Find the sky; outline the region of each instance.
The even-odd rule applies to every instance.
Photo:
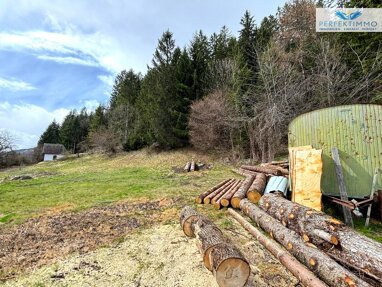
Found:
[[[263,1],[259,0],[188,0],[117,0],[0,0],[0,130],[5,130],[11,134],[14,139],[16,148],[30,148],[36,146],[39,137],[54,119],[60,123],[70,110],[85,107],[90,111],[100,104],[107,104],[115,76],[124,69],[132,69],[137,72],[145,73],[151,60],[159,39],[164,31],[171,30],[177,45],[181,47],[187,46],[195,32],[201,30],[208,35],[219,31],[223,25],[227,26],[233,35],[237,35],[240,28],[240,20],[247,9],[254,17],[258,25],[265,16],[276,13],[278,7],[283,5],[286,1],[276,0]]]

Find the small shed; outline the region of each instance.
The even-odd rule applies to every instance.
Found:
[[[42,154],[44,158],[44,161],[51,161],[62,158],[65,156],[66,149],[65,148],[62,144],[58,144],[44,143],[42,151]]]

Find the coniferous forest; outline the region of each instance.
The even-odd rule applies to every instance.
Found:
[[[287,127],[290,121],[300,114],[325,107],[358,103],[371,103],[382,104],[382,36],[378,33],[315,33],[315,8],[340,6],[373,8],[382,6],[379,1],[374,0],[332,1],[293,0],[279,8],[278,12],[263,19],[259,22],[247,11],[243,12],[238,33],[224,26],[217,32],[207,36],[203,31],[196,31],[185,48],[177,46],[176,35],[167,30],[160,36],[151,62],[145,75],[135,72],[127,67],[116,76],[109,101],[105,106],[100,106],[93,112],[72,110],[60,125],[53,121],[39,139],[39,143],[63,143],[68,150],[76,153],[96,148],[109,152],[136,150],[153,144],[162,149],[168,149],[189,146],[205,150],[230,151],[234,156],[250,158],[254,160],[269,161],[287,145]]]

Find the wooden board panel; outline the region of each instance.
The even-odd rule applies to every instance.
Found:
[[[303,205],[317,210],[321,210],[321,187],[322,165],[322,150],[310,149],[312,150],[299,150],[295,152],[294,173],[295,182],[294,186],[294,190],[292,192],[293,197],[293,201]]]
[[[294,191],[293,190],[295,189],[295,182],[296,182],[294,177],[295,161],[295,155],[296,151],[310,150],[312,149],[312,146],[310,145],[306,145],[308,146],[290,147],[289,150],[289,165],[290,163],[289,170],[290,170],[289,177],[290,190]],[[294,201],[294,194],[292,193],[292,201]]]

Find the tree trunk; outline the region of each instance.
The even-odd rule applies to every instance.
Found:
[[[195,202],[200,204],[203,203],[203,199],[208,195],[222,186],[230,180],[231,179],[226,179],[228,180],[225,180],[213,187],[203,193],[202,193],[197,197],[195,198]]]
[[[190,168],[190,172],[194,172],[195,170],[195,162],[193,159],[191,162]]]
[[[255,179],[255,175],[249,175],[244,181],[237,192],[234,194],[231,200],[231,203],[232,207],[237,208],[241,207],[240,206],[240,201],[245,197],[248,190]]]
[[[197,221],[199,216],[197,212],[189,206],[185,206],[181,211],[180,216],[180,224],[184,233],[189,237],[195,237],[193,224]]]
[[[308,241],[312,243],[332,257],[344,264],[361,272],[382,283],[382,244],[367,237],[362,235],[346,225],[342,222],[324,213],[292,202],[277,194],[268,194],[263,196],[260,202],[260,207],[273,217],[281,222],[290,229],[293,230],[302,236]]]
[[[220,201],[220,204],[224,207],[228,207],[232,198],[236,192],[240,189],[241,184],[243,184],[243,181],[240,181],[240,183],[235,189],[231,189],[230,191],[223,195],[223,196]]]
[[[223,190],[227,188],[231,183],[235,181],[235,179],[231,179],[222,186],[215,190],[211,193],[205,197],[204,198],[203,200],[204,204],[209,204],[212,198],[213,198],[219,193]]]
[[[233,209],[229,208],[228,211],[248,232],[252,235],[269,251],[306,287],[323,287],[328,286],[316,277],[313,273],[297,260],[292,256],[284,249],[274,241],[266,236],[260,231],[252,225],[236,212]]]
[[[184,168],[185,173],[186,172],[189,172],[190,170],[191,163],[189,162],[187,162]]]
[[[254,181],[250,187],[247,192],[247,197],[251,202],[256,203],[259,201],[264,192],[264,190],[266,186],[267,179],[265,174],[261,173],[258,173]]]
[[[248,263],[242,254],[229,239],[225,237],[219,228],[212,222],[208,219],[198,214],[191,207],[187,206],[181,210],[180,220],[183,229],[185,232],[184,224],[190,220],[190,228],[197,239],[197,245],[202,255],[205,266],[212,271],[219,285],[219,286],[236,287],[240,287],[244,286],[250,275],[250,268]]]
[[[210,254],[210,260],[213,272],[217,282],[220,287],[240,287],[245,286],[250,274],[250,268],[248,263],[240,251],[231,244],[219,244],[213,248]]]
[[[223,189],[212,198],[210,202],[213,206],[220,197],[221,197],[234,186],[235,186],[238,180],[235,180],[231,182],[227,187]]]
[[[361,280],[348,270],[341,266],[327,255],[318,249],[312,244],[306,244],[299,234],[289,229],[245,198],[240,204],[240,207],[244,213],[257,223],[273,238],[285,247],[293,255],[301,262],[305,265],[330,286],[340,287],[358,286],[370,286],[369,284]]]
[[[214,207],[218,209],[222,208],[220,207],[222,206],[226,207],[228,206],[233,195],[237,192],[240,187],[243,181],[239,180],[230,188],[232,189],[229,190],[224,194],[214,203]],[[225,205],[222,204],[224,203]]]
[[[196,237],[198,240],[197,245],[201,254],[202,254],[205,267],[210,271],[212,270],[210,259],[210,254],[214,246],[228,242],[227,238],[223,234],[220,229],[207,219],[203,217],[199,217],[198,221],[195,224],[194,228]]]
[[[256,172],[273,175],[279,176],[284,175],[288,175],[289,173],[290,172],[286,169],[276,166],[271,165],[261,166],[254,166],[242,165],[241,168],[245,170]]]

